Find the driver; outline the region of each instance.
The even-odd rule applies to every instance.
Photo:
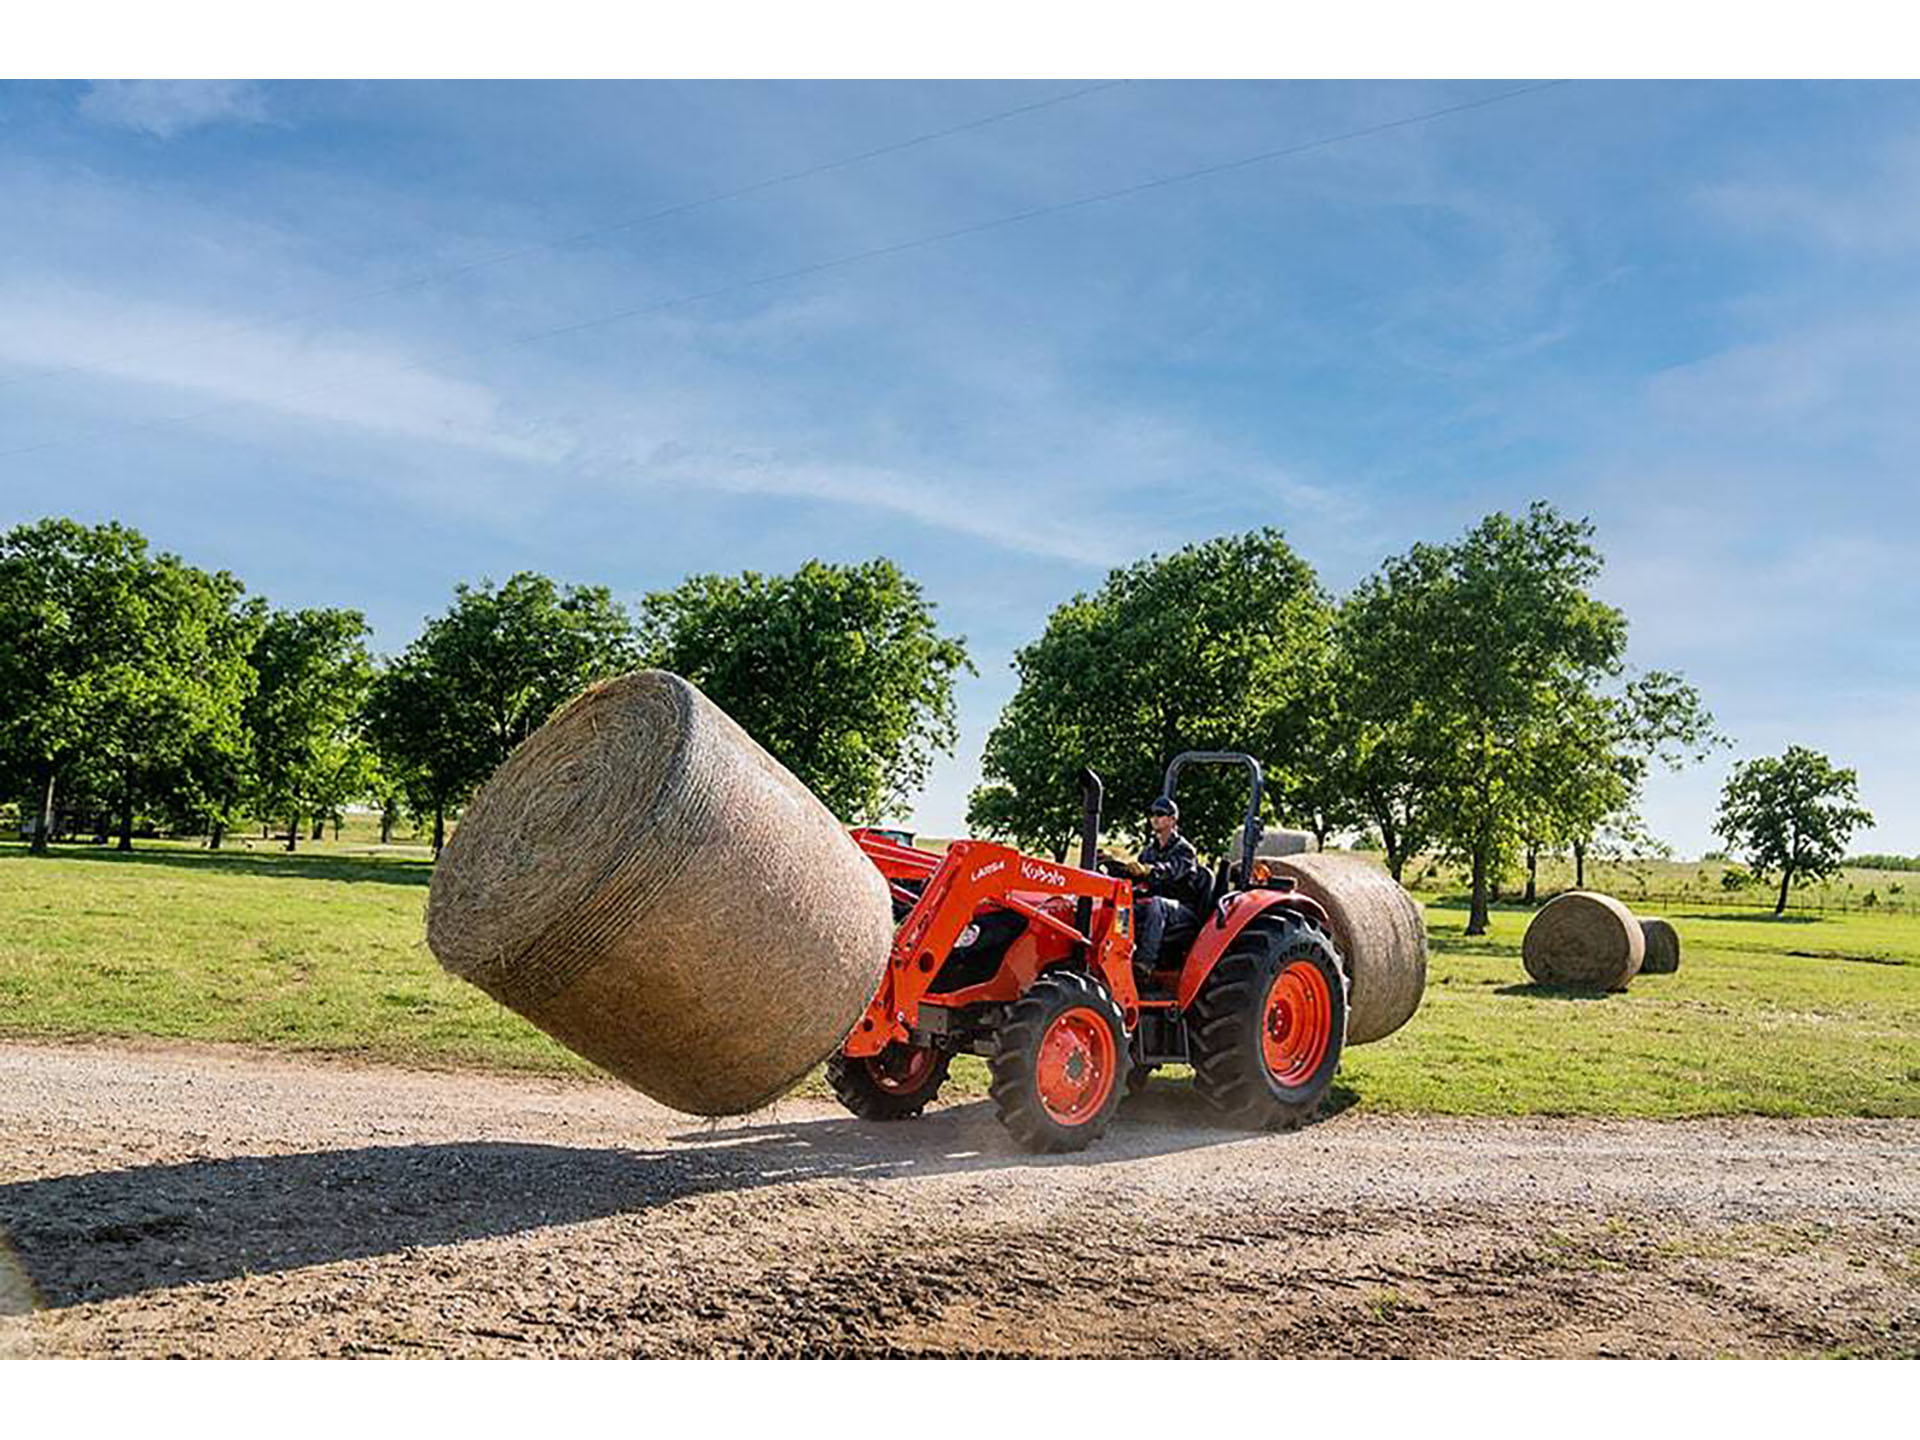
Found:
[[[1135,934],[1134,967],[1144,978],[1157,967],[1163,938],[1169,926],[1186,918],[1197,929],[1199,918],[1193,907],[1198,897],[1202,878],[1197,850],[1178,830],[1178,804],[1164,796],[1155,799],[1148,808],[1153,837],[1135,861],[1103,851],[1101,858],[1115,870],[1133,878],[1137,885],[1133,916]]]

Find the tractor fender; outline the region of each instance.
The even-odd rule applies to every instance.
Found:
[[[1293,890],[1257,889],[1231,893],[1216,904],[1203,924],[1183,966],[1176,994],[1177,1009],[1188,1010],[1218,961],[1241,934],[1250,928],[1274,924],[1287,915],[1303,915],[1330,931],[1328,914],[1318,902]]]

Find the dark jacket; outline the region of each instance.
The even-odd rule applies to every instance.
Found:
[[[1152,894],[1174,899],[1187,906],[1197,908],[1203,903],[1204,887],[1210,883],[1203,874],[1196,849],[1186,838],[1176,832],[1165,846],[1153,839],[1140,851],[1139,862],[1149,868],[1150,873],[1145,883]]]

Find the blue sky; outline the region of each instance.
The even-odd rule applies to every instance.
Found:
[[[956,831],[985,733],[1013,688],[1009,660],[1057,604],[1135,556],[1228,531],[1275,523],[1337,592],[1404,547],[1542,497],[1594,520],[1609,561],[1602,592],[1630,616],[1634,663],[1684,671],[1737,743],[1725,759],[1652,784],[1647,817],[1684,854],[1707,847],[1717,789],[1732,759],[1807,743],[1856,768],[1879,825],[1858,846],[1920,852],[1920,493],[1912,459],[1920,423],[1920,88],[1887,84],[1570,84],[1212,176],[758,286],[741,282],[1500,93],[1512,83],[1126,83],[643,225],[622,221],[1086,89],[1075,83],[286,84],[0,85],[0,525],[51,513],[127,521],[197,563],[230,569],[278,605],[355,605],[397,651],[460,582],[532,568],[635,598],[689,574],[890,555],[920,578],[981,669],[961,690],[962,743],[910,817],[930,833]]]

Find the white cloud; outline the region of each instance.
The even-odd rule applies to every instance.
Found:
[[[222,123],[259,124],[269,118],[264,94],[255,82],[238,80],[96,80],[78,102],[80,112],[99,123],[136,130],[164,140],[195,129]]]
[[[94,383],[104,380],[144,392],[118,420],[106,418],[71,436],[22,432],[8,435],[0,448],[86,440],[135,425],[217,424],[258,411],[307,422],[531,461],[556,459],[564,448],[535,428],[510,422],[498,397],[487,387],[441,374],[406,347],[341,331],[313,338],[274,330],[246,330],[247,317],[42,285],[0,290],[0,367],[19,367],[30,380],[44,371],[77,370]]]

